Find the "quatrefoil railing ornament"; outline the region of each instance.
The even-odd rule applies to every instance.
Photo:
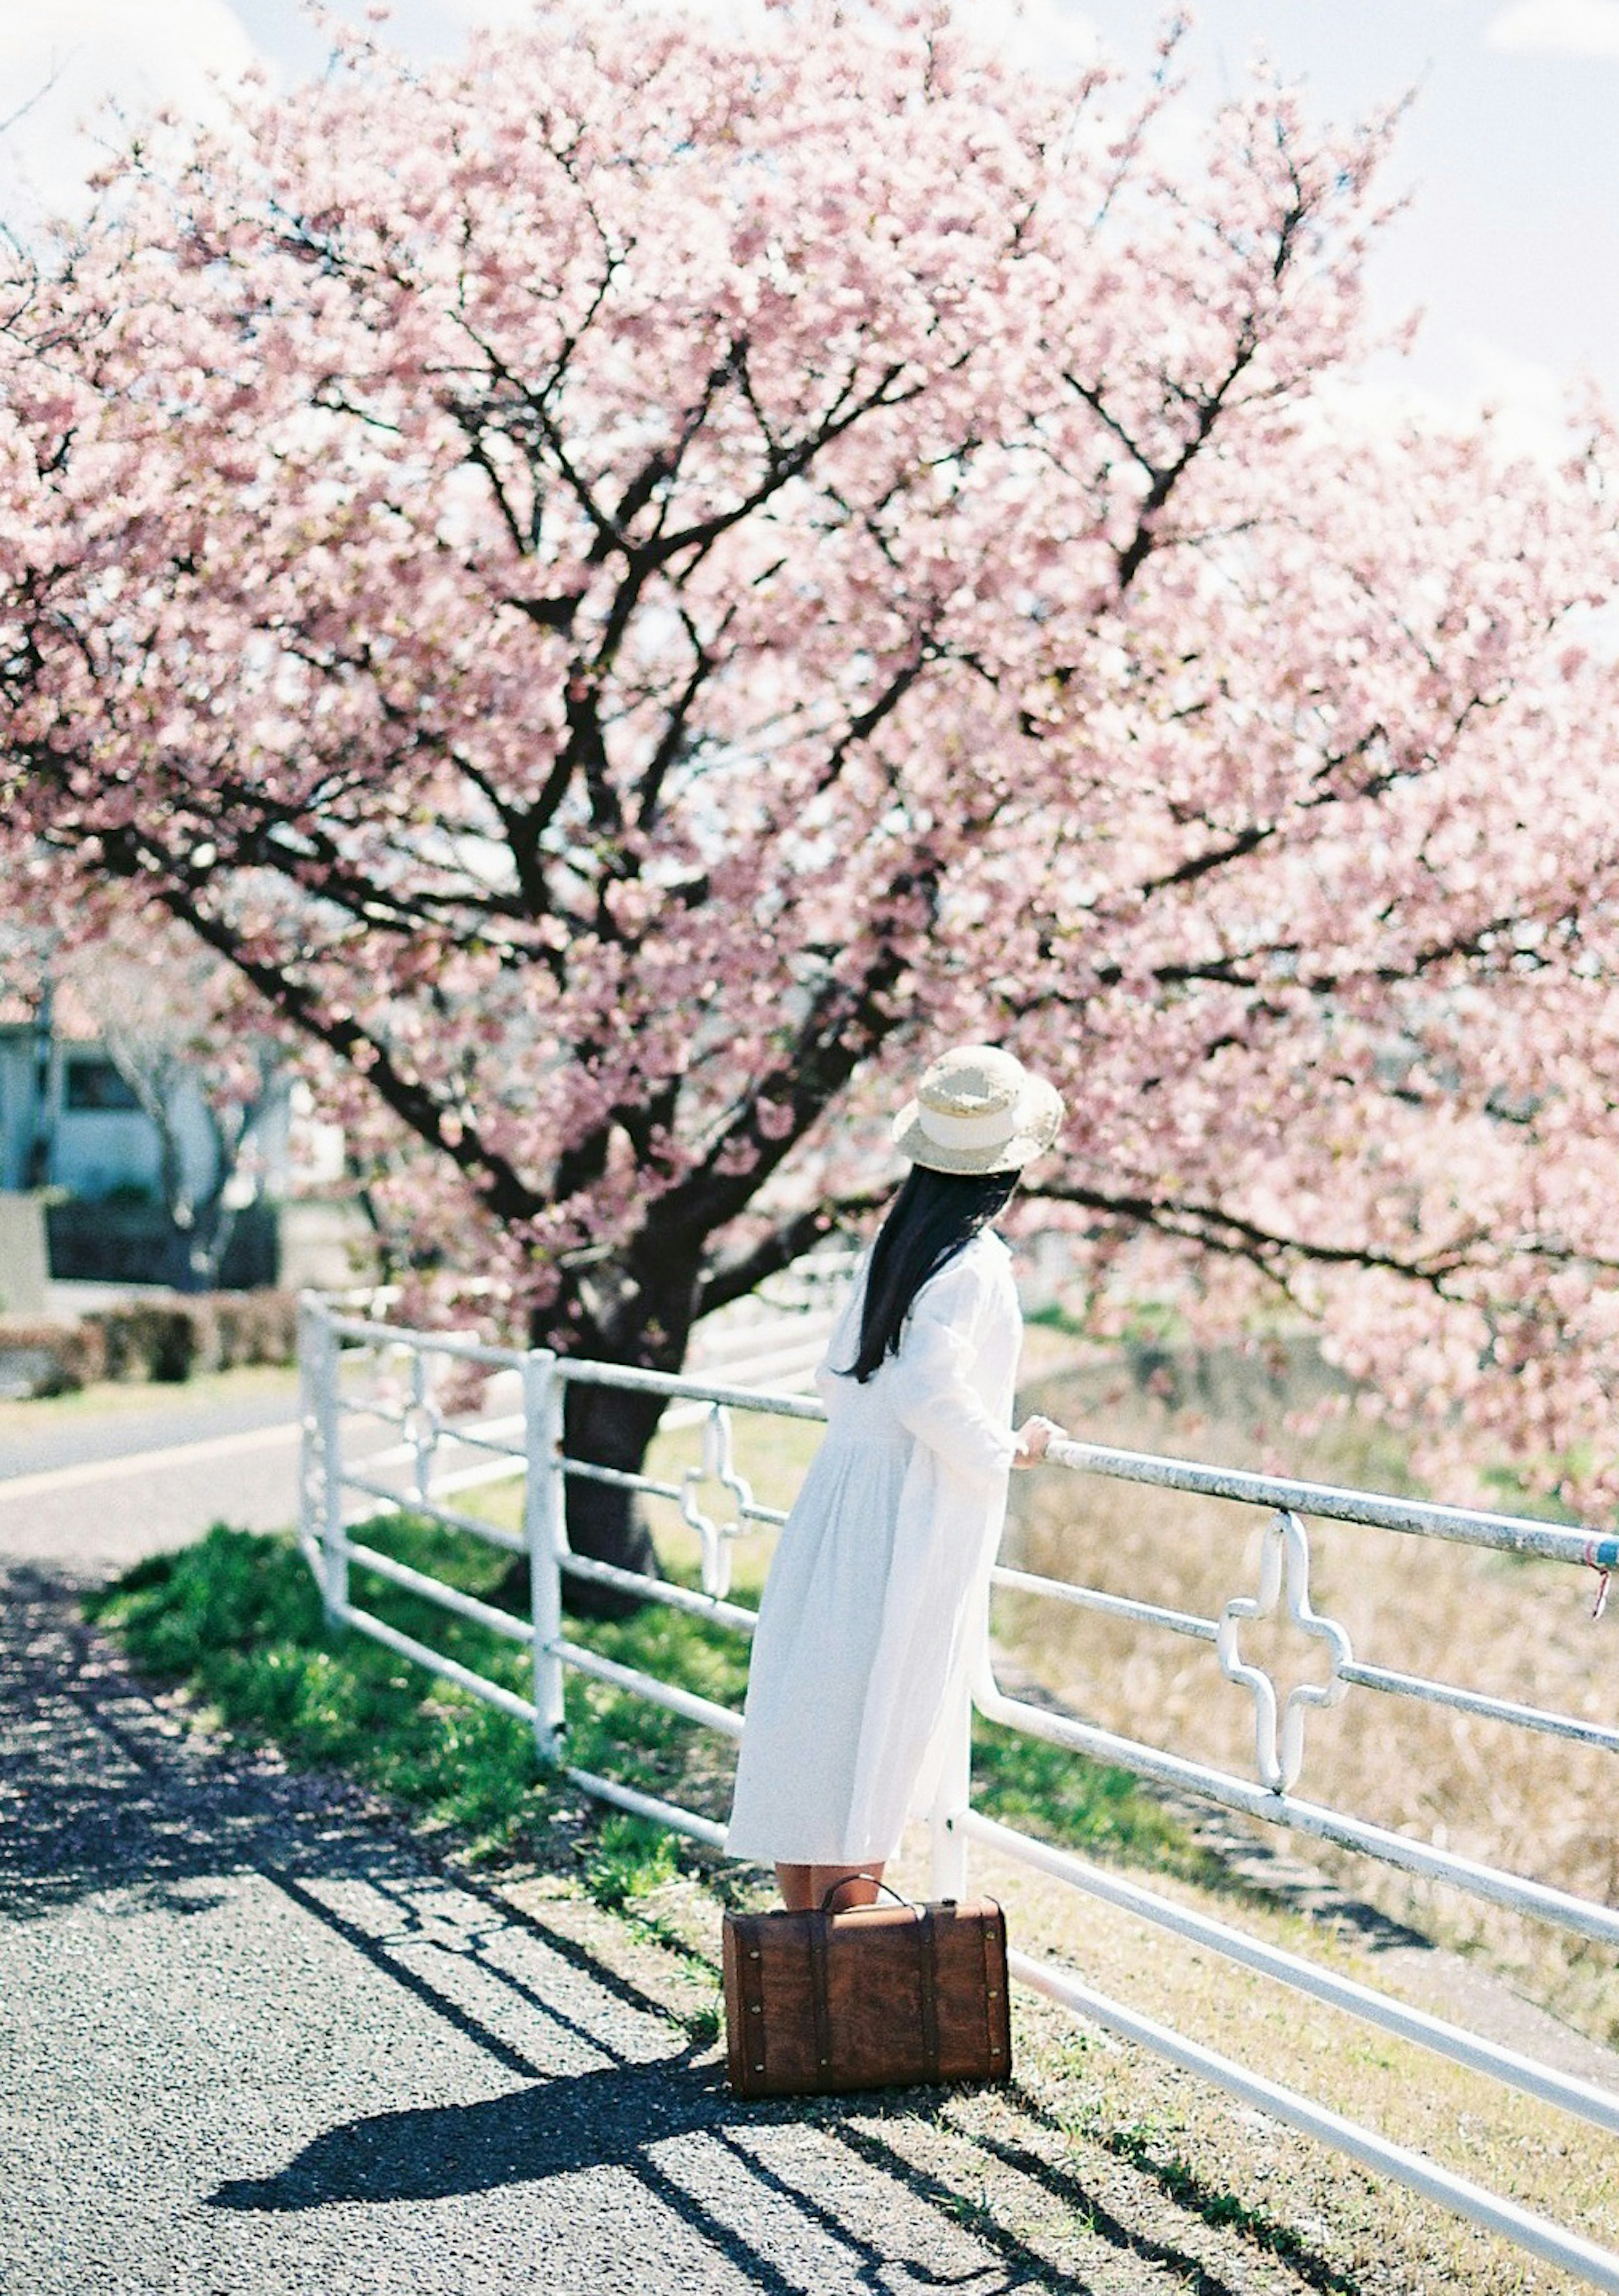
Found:
[[[1349,1636],[1340,1625],[1314,1612],[1309,1592],[1310,1551],[1303,1524],[1295,1514],[1284,1509],[1264,1529],[1257,1596],[1233,1598],[1224,1605],[1215,1644],[1222,1673],[1249,1692],[1255,1702],[1255,1761],[1260,1776],[1271,1792],[1290,1792],[1303,1765],[1306,1712],[1337,1705],[1348,1687],[1341,1670],[1353,1660]],[[1277,1685],[1268,1671],[1243,1661],[1238,1649],[1241,1623],[1275,1616],[1279,1597],[1285,1603],[1286,1616],[1305,1635],[1326,1644],[1329,1656],[1329,1675],[1325,1684],[1295,1684],[1281,1703],[1279,1720]]]
[[[679,1504],[682,1517],[697,1533],[701,1546],[701,1577],[703,1592],[718,1600],[729,1592],[731,1574],[731,1542],[744,1532],[744,1513],[754,1505],[751,1484],[736,1471],[732,1450],[732,1429],[729,1411],[716,1403],[703,1420],[700,1461],[682,1473]],[[718,1483],[733,1496],[736,1512],[729,1521],[718,1525],[697,1504],[697,1494],[705,1483]]]

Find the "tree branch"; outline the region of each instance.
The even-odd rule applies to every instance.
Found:
[[[701,1281],[695,1316],[698,1319],[752,1293],[764,1281],[787,1268],[843,1223],[861,1219],[886,1201],[891,1190],[882,1189],[828,1201],[782,1222],[757,1244],[734,1259],[716,1264]]]
[[[1370,1245],[1335,1244],[1276,1231],[1213,1204],[1159,1199],[1145,1193],[1115,1193],[1082,1185],[1038,1181],[1028,1184],[1022,1192],[1031,1199],[1069,1203],[1231,1257],[1244,1258],[1279,1283],[1288,1260],[1393,1273],[1443,1293],[1444,1280],[1468,1264],[1469,1249],[1483,1239],[1483,1230],[1467,1233],[1432,1253],[1407,1259]]]

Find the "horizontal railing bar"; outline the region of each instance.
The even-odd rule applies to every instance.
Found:
[[[1441,2203],[1550,2262],[1619,2296],[1619,2256],[1448,2170],[1425,2155],[1398,2144],[1182,2036],[1082,1983],[1064,1969],[1044,1964],[1015,1948],[1007,1956],[1009,1972],[1016,1979],[1084,2017],[1212,2082],[1255,2108]]]
[[[534,1631],[531,1621],[500,1609],[351,1538],[344,1538],[341,1549],[356,1562],[399,1586],[517,1643],[532,1644]]]
[[[726,1385],[630,1366],[595,1363],[570,1357],[557,1358],[556,1374],[570,1383],[604,1386],[726,1405],[735,1408],[819,1421],[826,1416],[819,1398]]]
[[[1336,1670],[1343,1680],[1391,1694],[1405,1696],[1499,1720],[1567,1739],[1619,1751],[1619,1729],[1409,1675],[1352,1661],[1341,1664]]]
[[[435,1353],[506,1369],[522,1369],[527,1351],[495,1346],[444,1333],[365,1322],[355,1319],[333,1317],[327,1326],[335,1336],[374,1351],[395,1350],[405,1353]]]
[[[639,1791],[577,1767],[568,1767],[565,1776],[588,1794],[720,1849],[725,1846],[726,1829],[717,1822]]]
[[[514,1452],[500,1458],[485,1461],[472,1466],[434,1475],[430,1481],[430,1493],[434,1496],[465,1489],[489,1487],[516,1479],[527,1473],[528,1461],[524,1455]]]
[[[608,1468],[564,1457],[561,1464],[566,1476],[656,1496],[678,1505],[682,1502],[684,1495],[682,1486],[620,1470]],[[752,1502],[736,1506],[736,1514],[742,1520],[778,1527],[785,1523],[786,1512]]]
[[[453,1682],[478,1698],[532,1725],[537,1719],[535,1706],[516,1693],[464,1666],[349,1603],[338,1606],[334,1614],[343,1622]]]
[[[659,1422],[659,1432],[673,1433],[703,1423],[710,1414],[711,1406],[702,1402],[680,1402],[668,1405],[662,1414]]]
[[[681,1486],[637,1473],[563,1457],[560,1463],[563,1472],[568,1477],[663,1498],[678,1504],[681,1496]]]
[[[408,1495],[402,1496],[390,1494],[393,1512],[439,1521],[443,1527],[477,1538],[505,1553],[526,1556],[529,1546],[522,1533],[507,1529],[481,1518],[463,1515]],[[351,1500],[344,1510],[344,1528],[349,1531],[375,1519],[375,1508],[357,1505]]]
[[[1452,1541],[1563,1561],[1619,1567],[1619,1537],[1595,1538],[1584,1528],[1566,1529],[1529,1519],[1482,1513],[1122,1450],[1063,1438],[1052,1439],[1046,1455],[1052,1462],[1074,1471],[1404,1532],[1434,1536]]]
[[[705,1726],[735,1737],[742,1734],[743,1718],[739,1712],[604,1657],[560,1637],[547,1647],[565,1665],[664,1707]]]
[[[1619,1912],[1520,1876],[1513,1875],[1311,1803],[1304,1802],[1085,1723],[1011,1699],[985,1685],[974,1696],[984,1718],[1090,1756],[1096,1759],[1183,1787],[1254,1817],[1339,1845],[1603,1942],[1619,1945]]]
[[[1338,1666],[1335,1673],[1345,1682],[1500,1720],[1570,1740],[1619,1751],[1619,1729],[1389,1669],[1350,1660]],[[1076,1584],[1025,1572],[1010,1566],[997,1566],[990,1575],[993,1585],[1156,1627],[1210,1643],[1218,1640],[1218,1622]]]
[[[779,1528],[785,1525],[788,1518],[786,1511],[771,1507],[755,1502],[737,1506],[736,1513],[741,1521]]]
[[[523,1472],[528,1464],[522,1450],[502,1448],[497,1456],[479,1459],[461,1467],[438,1464],[437,1451],[448,1451],[453,1447],[448,1443],[429,1456],[430,1488],[443,1489],[474,1487],[479,1480],[495,1482]],[[359,1464],[373,1476],[406,1470],[414,1482],[420,1455],[407,1446],[390,1446],[387,1449],[363,1453]]]
[[[491,1454],[503,1462],[514,1462],[520,1467],[527,1462],[524,1446],[468,1434],[452,1423],[442,1423],[432,1444],[421,1446],[407,1441],[366,1454],[366,1464],[374,1469],[408,1465],[414,1468],[423,1456],[432,1457],[437,1452],[460,1447]]]
[[[996,1566],[991,1574],[992,1585],[1053,1599],[1214,1643],[1218,1638],[1218,1622],[1200,1617],[1017,1570],[1011,1566]]]
[[[586,1557],[568,1554],[559,1557],[561,1569],[566,1573],[623,1591],[638,1599],[659,1603],[752,1636],[757,1627],[757,1612],[706,1595]]]
[[[527,1545],[521,1534],[506,1531],[483,1519],[450,1508],[410,1490],[401,1491],[346,1470],[340,1479],[343,1487],[382,1499],[398,1513],[430,1518],[452,1529],[461,1530],[513,1552],[526,1553]]]
[[[1044,1871],[1102,1900],[1440,2054],[1619,2134],[1619,2095],[1559,2073],[1550,2068],[1148,1890],[1073,1855],[969,1809],[954,1821],[963,1833],[1010,1858]]]
[[[482,1428],[446,1420],[441,1425],[435,1447],[464,1447],[507,1459],[522,1460],[526,1455],[522,1439],[514,1442],[499,1438]],[[514,1423],[521,1436],[522,1422]]]

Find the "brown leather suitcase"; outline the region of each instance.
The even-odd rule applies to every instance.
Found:
[[[723,1966],[730,2083],[739,2096],[842,2092],[927,2082],[993,2081],[1007,2079],[1012,2066],[1004,1915],[991,1900],[879,1905],[841,1911],[726,1915],[723,1935]]]

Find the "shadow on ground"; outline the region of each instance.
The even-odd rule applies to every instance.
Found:
[[[402,1824],[344,1780],[284,1773],[274,1759],[201,1735],[126,1670],[114,1648],[83,1623],[72,1584],[31,1569],[0,1572],[0,1921],[46,1920],[87,1900],[192,1923],[245,1873],[260,1875],[308,1915],[327,1940],[386,1976],[401,2005],[470,2040],[499,2094],[344,2116],[275,2157],[273,2120],[264,2134],[262,2169],[189,2194],[215,2222],[316,2218],[359,2204],[443,2203],[606,2168],[622,2172],[653,2222],[671,2215],[754,2289],[970,2289],[983,2296],[1175,2287],[1209,2296],[1356,2284],[1298,2243],[1254,2238],[1181,2208],[1148,2170],[1083,2152],[1018,2098],[978,2102],[934,2092],[736,2104],[713,2054],[695,2054],[650,1984],[631,1981],[569,1930],[566,1906],[552,1920],[432,1855]],[[792,2261],[800,2248],[835,2258],[834,2276],[805,2279]],[[118,2097],[108,2097],[108,2142],[118,2143]]]

